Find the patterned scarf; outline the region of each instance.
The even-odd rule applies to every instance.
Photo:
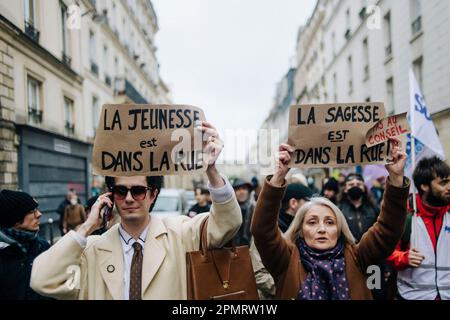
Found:
[[[320,251],[314,250],[307,246],[304,240],[299,238],[297,242],[297,246],[300,252],[301,261],[308,273],[307,277],[300,289],[297,299],[302,300],[350,300],[347,278],[345,273],[344,242],[341,238],[335,248],[325,251]]]
[[[0,228],[0,240],[1,240],[11,245],[17,245],[21,250],[25,254],[26,254],[32,242],[37,238],[38,234],[37,232],[26,231],[22,231],[11,228]]]

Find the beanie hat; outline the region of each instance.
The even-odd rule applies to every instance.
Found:
[[[250,190],[252,190],[252,184],[241,179],[237,178],[233,181],[232,187],[235,189],[241,187],[246,187]]]
[[[32,211],[38,207],[38,203],[28,194],[23,192],[4,189],[0,191],[0,226],[3,227],[9,228],[13,226],[24,218],[26,214]]]
[[[324,190],[331,190],[338,194],[339,191],[339,184],[337,180],[333,178],[331,178],[324,184],[323,189]]]
[[[298,200],[303,199],[307,201],[313,196],[313,193],[310,188],[307,187],[300,183],[292,183],[294,184],[289,184],[286,189],[286,191],[282,201],[284,203],[288,202],[289,200],[293,198]]]

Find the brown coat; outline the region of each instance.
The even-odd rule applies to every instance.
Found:
[[[251,228],[255,243],[264,264],[274,278],[277,290],[275,299],[296,299],[301,285],[305,281],[307,273],[301,262],[299,252],[295,244],[283,237],[277,223],[278,214],[286,186],[278,188],[273,186],[266,180],[262,191],[259,197],[253,217]],[[345,254],[346,273],[348,281],[350,296],[351,300],[363,300],[372,299],[372,295],[366,284],[367,278],[366,271],[368,266],[379,264],[393,252],[402,235],[406,214],[406,206],[409,188],[409,180],[405,179],[405,184],[402,188],[394,187],[387,181],[380,214],[377,221],[363,236],[360,242],[356,245],[346,244]]]
[[[77,204],[75,205],[68,205],[65,209],[63,224],[63,227],[66,228],[70,229],[74,229],[79,225],[86,221],[86,214],[84,208],[81,204]]]

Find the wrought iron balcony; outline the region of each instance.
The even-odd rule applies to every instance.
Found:
[[[97,77],[99,74],[98,66],[95,62],[91,61],[91,72],[95,74]]]
[[[391,56],[392,52],[392,44],[390,43],[386,46],[385,51],[386,57],[387,57]]]
[[[65,131],[67,135],[74,135],[75,131],[75,124],[68,121],[65,121]]]
[[[120,39],[118,30],[115,26],[113,29],[113,32],[117,38],[118,39]]]
[[[70,67],[71,66],[71,62],[72,58],[64,52],[62,54],[62,62],[66,65]]]
[[[25,34],[31,39],[36,42],[39,42],[39,37],[40,33],[39,30],[37,30],[32,22],[26,21],[25,22]]]
[[[364,70],[364,80],[367,80],[369,77],[369,65],[365,65]]]
[[[115,79],[114,90],[116,95],[125,95],[131,100],[135,103],[144,104],[148,103],[146,99],[142,96],[126,78],[122,77],[116,77]]]
[[[419,16],[412,24],[412,32],[413,36],[422,31],[422,27],[421,16]]]
[[[365,19],[366,15],[366,7],[364,7],[360,10],[359,15],[359,17],[363,20]]]
[[[109,86],[110,88],[112,84],[111,81],[111,77],[109,75],[105,74],[105,84]]]
[[[351,37],[351,33],[350,29],[347,29],[345,35],[344,35],[347,40],[349,40]]]
[[[40,124],[42,121],[42,111],[37,109],[37,107],[35,106],[29,106],[28,109],[28,117],[30,122],[36,124]]]

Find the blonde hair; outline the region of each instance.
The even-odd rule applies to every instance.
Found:
[[[295,243],[298,237],[303,238],[302,228],[303,224],[306,214],[313,206],[318,205],[324,206],[329,208],[334,214],[336,218],[336,222],[338,231],[338,238],[343,237],[346,243],[355,244],[355,239],[350,230],[344,215],[340,209],[328,199],[323,197],[313,197],[299,208],[290,226],[286,232],[285,231],[284,237],[294,243]]]

